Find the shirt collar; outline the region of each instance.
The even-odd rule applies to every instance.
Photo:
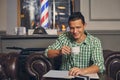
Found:
[[[84,44],[89,44],[89,40],[90,34],[86,31],[85,30],[86,38],[83,43]]]

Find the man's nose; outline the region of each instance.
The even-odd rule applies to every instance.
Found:
[[[77,32],[76,28],[72,31],[75,33]]]

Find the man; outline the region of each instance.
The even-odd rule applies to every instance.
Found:
[[[104,70],[104,61],[102,51],[101,43],[99,39],[91,35],[86,31],[85,30],[86,25],[84,17],[80,12],[75,12],[69,17],[68,22],[69,26],[70,30],[71,31],[65,32],[59,36],[55,43],[54,43],[46,49],[46,55],[50,58],[54,58],[54,57],[62,55],[62,64],[60,68],[62,70],[69,70],[69,75],[73,76],[89,74],[90,73],[95,73],[100,72],[101,74]],[[79,47],[78,51],[79,49],[80,51],[76,54],[72,53],[72,47]]]

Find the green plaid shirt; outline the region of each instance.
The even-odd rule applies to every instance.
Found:
[[[94,64],[98,66],[99,66],[100,72],[103,72],[104,70],[104,62],[102,49],[100,40],[98,38],[94,37],[88,33],[86,32],[85,32],[87,36],[85,40],[81,43],[76,43],[74,40],[74,39],[70,33],[71,32],[66,32],[62,34],[61,34],[56,41],[56,42],[49,46],[48,45],[48,49],[46,49],[46,54],[47,56],[47,51],[51,49],[59,49],[63,46],[65,45],[68,46],[73,47],[78,46],[80,47],[80,51],[79,54],[63,55],[62,56],[62,61],[61,70],[68,70],[72,68],[73,67],[85,68],[90,66]]]

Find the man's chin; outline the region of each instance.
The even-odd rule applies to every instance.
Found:
[[[78,37],[74,37],[75,40],[80,39]]]

